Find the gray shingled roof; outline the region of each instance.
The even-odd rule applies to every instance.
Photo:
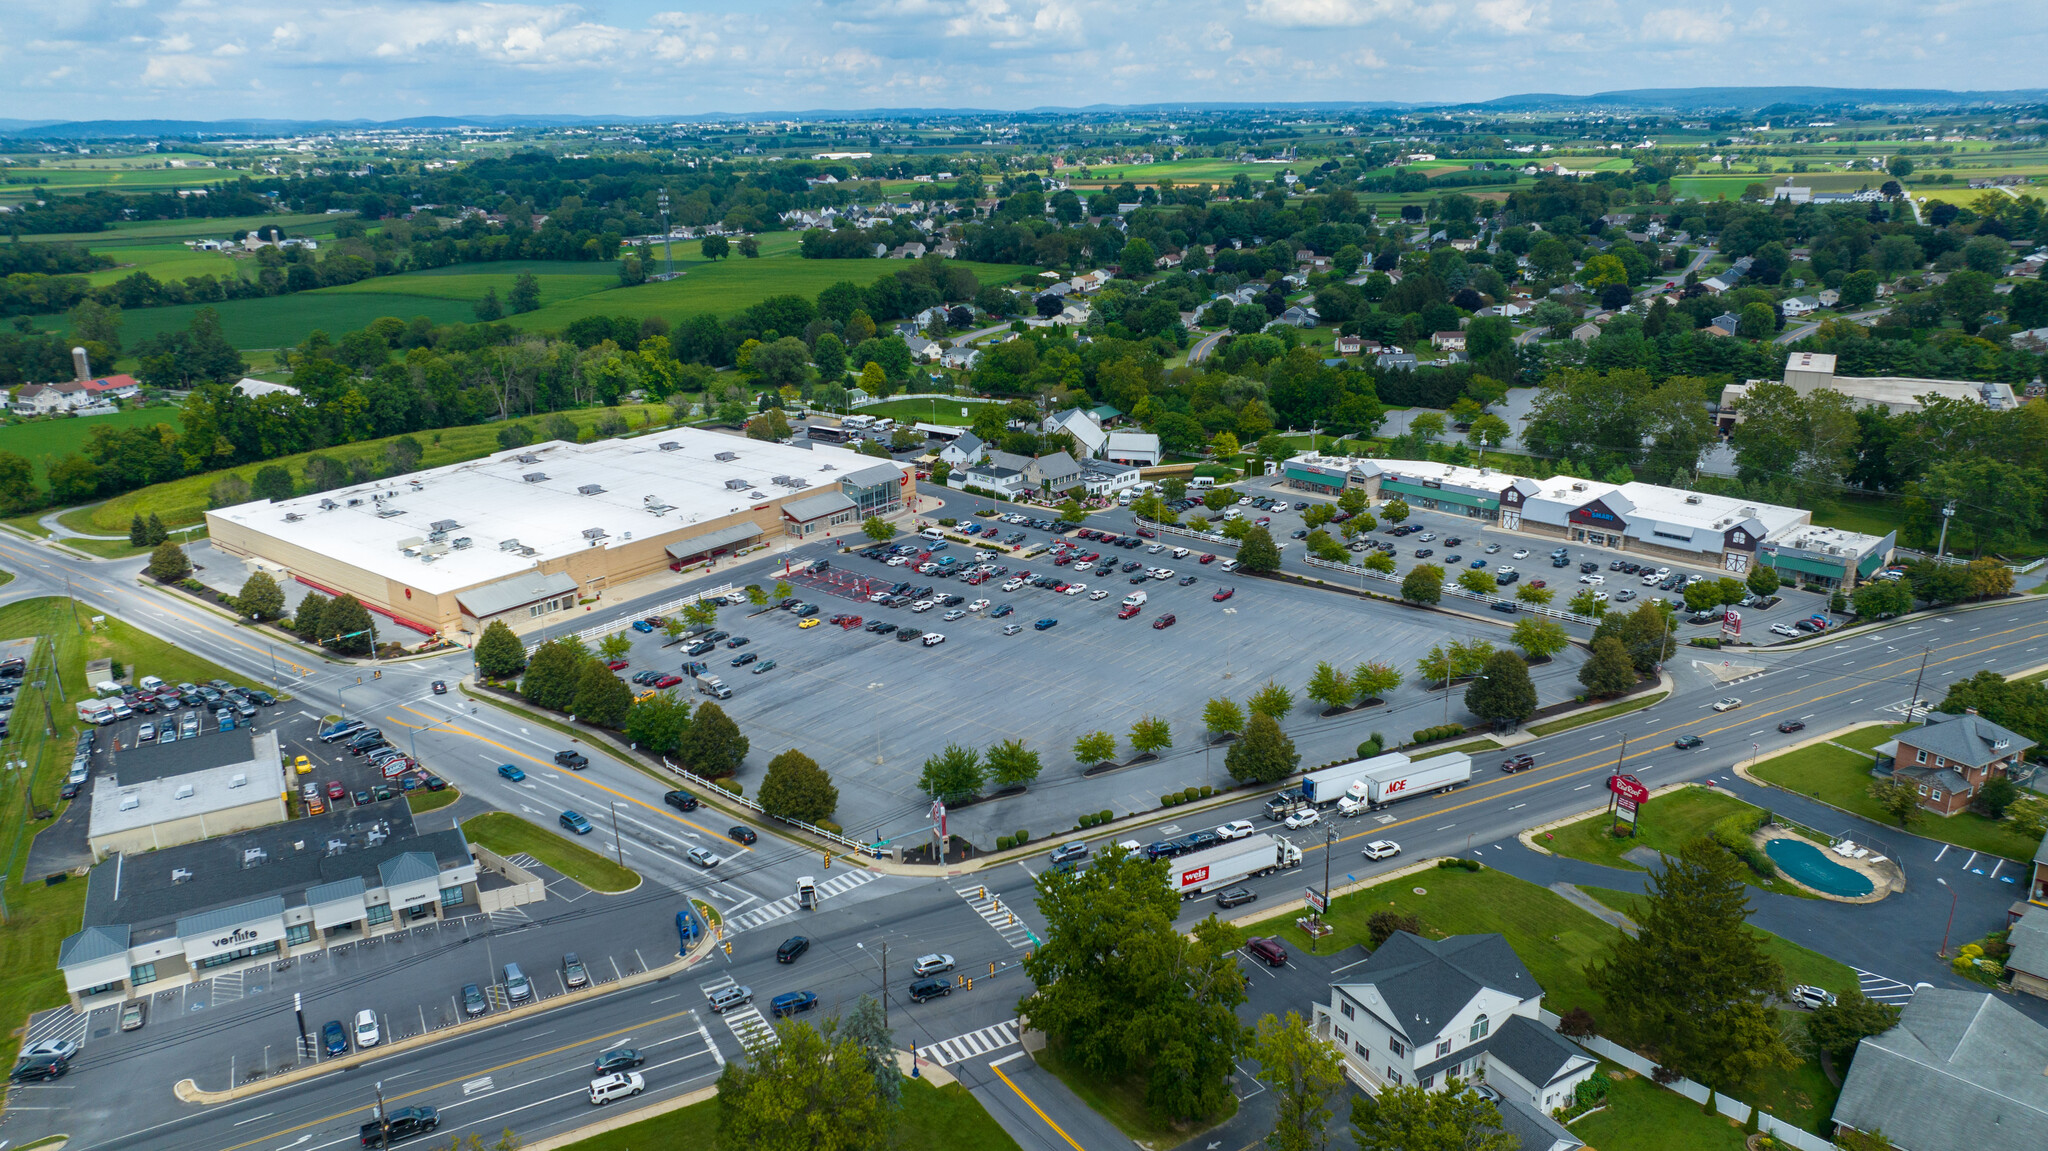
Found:
[[[2035,852],[2032,861],[2037,864],[2048,864],[2048,835],[2044,835],[2042,842]]]
[[[433,854],[426,852],[410,851],[380,863],[378,870],[382,883],[386,888],[425,881],[438,881],[441,870]]]
[[[841,482],[857,488],[873,487],[885,484],[900,484],[903,476],[902,469],[890,464],[875,464],[849,473],[841,478]]]
[[[1982,766],[1995,759],[2023,752],[2034,745],[2031,741],[1979,715],[1931,712],[1921,727],[1902,732],[1899,739],[1907,745],[1954,762],[1972,766]]]
[[[456,593],[456,598],[463,609],[479,620],[547,599],[576,592],[579,586],[575,577],[565,573],[530,572]]]
[[[1503,1092],[1498,1109],[1502,1119],[1501,1130],[1518,1138],[1520,1151],[1560,1151],[1586,1145],[1568,1129],[1530,1103],[1514,1094]]]
[[[2040,977],[2048,977],[2048,911],[2031,910],[2010,928],[2009,940],[2012,950],[2005,963],[2011,969]]]
[[[1922,987],[1906,1006],[1896,1028],[1860,1043],[1832,1118],[1862,1131],[1881,1129],[1895,1144],[1918,1151],[1987,1151],[1994,1148],[2048,1148],[2048,1031],[1990,994]]]
[[[1524,1079],[1540,1088],[1550,1083],[1576,1063],[1590,1060],[1583,1050],[1538,1021],[1516,1014],[1496,1027],[1487,1050],[1489,1058],[1500,1060]]]
[[[175,930],[178,937],[187,938],[241,925],[255,920],[282,915],[287,905],[282,896],[266,896],[233,905],[199,913],[177,919]]]
[[[1450,1019],[1483,988],[1492,988],[1525,1000],[1541,994],[1541,989],[1502,935],[1495,934],[1454,936],[1435,942],[1405,932],[1397,932],[1372,955],[1353,984],[1372,984],[1387,1003],[1393,1022],[1413,1042],[1437,1035]]]
[[[686,538],[667,545],[665,551],[674,559],[685,559],[721,547],[726,547],[756,538],[761,534],[761,528],[750,522],[745,522]]]
[[[331,903],[336,903],[363,896],[367,890],[367,884],[361,876],[352,876],[341,880],[312,887],[306,891],[306,906],[318,906]]]

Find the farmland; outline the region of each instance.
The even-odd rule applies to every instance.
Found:
[[[107,415],[82,418],[56,419],[47,418],[0,426],[0,450],[10,451],[22,456],[34,464],[38,481],[46,483],[48,463],[81,449],[95,427],[125,427],[180,423],[180,410],[173,407],[154,407],[145,409],[125,410]]]

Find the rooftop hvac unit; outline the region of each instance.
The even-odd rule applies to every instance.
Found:
[[[318,506],[321,510],[334,510],[340,506],[336,501],[330,498],[323,498],[320,502]]]
[[[766,492],[754,491],[749,493],[749,499],[759,500],[768,498]]]
[[[1745,506],[1739,509],[1738,514],[1744,517],[1753,517],[1757,515],[1757,509],[1753,506]]]
[[[469,537],[457,537],[452,542],[452,547],[456,550],[462,550],[471,548],[473,540]]]
[[[242,865],[244,869],[259,866],[267,861],[267,852],[260,847],[246,849],[242,855]]]
[[[440,553],[423,552],[419,557],[422,563],[426,564],[430,564],[437,561],[440,557]]]
[[[740,479],[732,479],[724,482],[724,486],[729,490],[738,491],[743,491],[748,489],[751,485],[748,480]]]
[[[346,840],[337,838],[326,841],[325,852],[328,856],[334,856],[343,853],[348,846]]]
[[[514,460],[522,464],[531,465],[539,462],[540,456],[530,453],[522,453],[514,457]]]
[[[1702,498],[1699,494],[1693,493],[1686,496],[1684,502],[1689,505],[1698,505],[1702,503]]]
[[[713,458],[720,462],[729,462],[739,459],[738,453],[728,451],[717,453]]]
[[[285,523],[294,523],[304,518],[302,514],[294,512],[288,513],[283,517]]]
[[[352,497],[347,500],[347,507],[355,507],[360,506],[363,501],[360,497]]]
[[[609,534],[602,528],[590,528],[582,530],[582,537],[588,540],[594,540],[604,538]]]
[[[514,538],[499,541],[498,546],[499,550],[507,552],[519,550],[523,546],[519,540]]]
[[[193,879],[193,873],[190,869],[184,868],[174,868],[171,877],[172,884],[181,884]]]
[[[802,489],[809,486],[810,481],[801,477],[796,477],[792,479],[790,486],[796,489]]]
[[[523,481],[530,484],[544,482],[549,477],[543,472],[525,473],[522,477]]]
[[[394,507],[386,507],[379,509],[376,513],[377,517],[387,519],[399,516],[405,514],[402,510]]]
[[[1583,482],[1578,482],[1571,485],[1571,491],[1580,492],[1588,490],[1589,485]]]
[[[451,520],[437,520],[430,525],[431,529],[438,533],[444,533],[458,529],[462,526],[459,522]]]
[[[239,788],[247,785],[247,776],[243,773],[236,773],[231,778],[229,785],[230,788]]]
[[[828,472],[837,470],[835,465],[829,464],[825,464],[820,467],[820,472]]]
[[[666,452],[674,451],[680,449],[681,445],[674,441],[665,441],[658,445],[659,450]]]
[[[577,490],[579,495],[590,496],[601,494],[606,490],[600,485],[594,484],[580,485]]]
[[[630,541],[632,538],[632,534],[630,531],[622,532],[621,539],[623,541]]]
[[[133,810],[139,807],[140,798],[138,794],[130,793],[122,795],[119,804],[119,810],[124,811]]]
[[[778,475],[771,478],[771,483],[782,486],[790,486],[792,481],[788,475]]]
[[[388,824],[380,821],[371,825],[365,832],[365,841],[367,845],[373,847],[382,844],[389,836]]]
[[[418,547],[427,541],[420,537],[408,537],[397,541],[397,546],[402,550],[410,550]]]
[[[174,798],[180,800],[192,798],[195,794],[195,789],[193,785],[189,784],[179,785],[174,794]]]

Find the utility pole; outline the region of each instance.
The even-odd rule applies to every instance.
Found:
[[[1923,657],[1916,678],[1912,694],[1909,698],[1906,717],[1909,722],[1912,720],[1914,711],[1918,708],[1925,667],[1931,651],[1930,647],[1923,647]]]
[[[1943,520],[1937,550],[1937,563],[1945,557],[1945,540],[1951,517],[1955,514],[1956,506],[1952,501],[1945,504],[1941,510]]]
[[[617,801],[613,801],[610,806],[615,842],[615,851],[618,863],[623,869],[623,850],[617,818]]]
[[[388,1147],[390,1143],[389,1123],[382,1093],[381,1080],[375,1082],[375,1089],[377,1100],[377,1113],[380,1130],[380,1147]]]

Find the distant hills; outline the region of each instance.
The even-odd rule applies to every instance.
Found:
[[[663,115],[498,114],[470,116],[419,116],[393,120],[228,119],[224,120],[0,120],[0,136],[20,139],[167,138],[310,134],[370,130],[448,130],[466,127],[488,129],[620,126],[748,120],[904,119],[955,116],[1106,115],[1167,112],[1239,112],[1265,110],[1336,112],[1352,110],[1441,111],[1445,113],[1611,111],[1698,113],[1750,112],[1766,108],[1844,106],[1927,107],[2048,103],[2048,89],[1957,91],[1930,89],[1866,89],[1787,86],[1616,90],[1586,95],[1527,93],[1474,102],[1157,102],[1124,105],[1044,106],[1013,110],[964,107],[825,109],[737,112],[717,111]]]

